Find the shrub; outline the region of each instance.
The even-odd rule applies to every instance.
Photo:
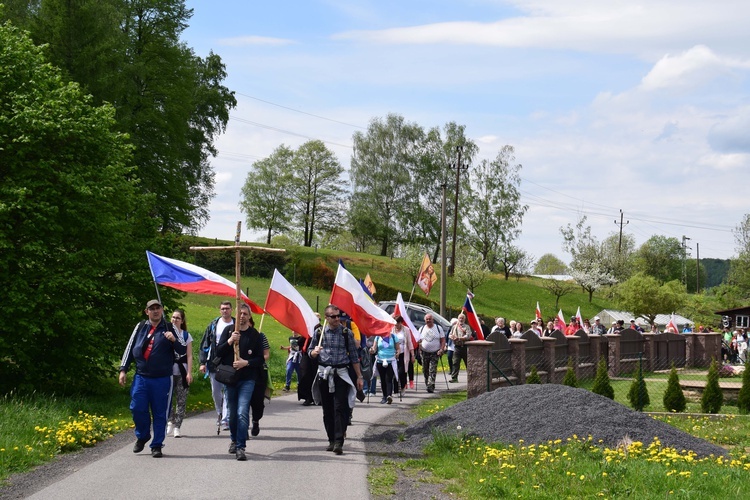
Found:
[[[648,406],[650,403],[650,399],[646,384],[643,378],[642,370],[639,369],[636,373],[628,393],[628,400],[633,408],[638,411],[642,411],[644,407]]]
[[[592,392],[611,399],[614,399],[614,390],[610,382],[609,375],[608,377],[607,363],[605,358],[601,357],[597,367],[596,377],[592,388]]]
[[[750,359],[748,359],[745,364],[744,369],[745,367],[742,377],[742,386],[739,393],[737,402],[739,413],[744,415],[750,413]]]
[[[680,384],[676,368],[672,365],[667,384],[667,388],[663,397],[663,404],[666,411],[675,412],[683,412],[686,407],[686,399]]]
[[[541,378],[540,377],[537,371],[536,365],[532,365],[530,374],[529,375],[526,380],[526,384],[542,384]]]
[[[715,414],[719,412],[723,403],[723,394],[719,385],[719,372],[716,360],[714,358],[709,368],[705,389],[701,398],[701,412],[706,413]]]
[[[578,381],[576,376],[572,358],[568,358],[568,364],[566,374],[563,380],[562,384],[571,387],[578,387]]]

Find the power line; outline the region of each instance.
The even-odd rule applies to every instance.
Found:
[[[328,121],[356,128],[365,130],[367,128],[361,126],[326,117],[303,111],[269,101],[253,96],[239,92],[236,92],[236,94],[261,102],[275,106],[284,109],[309,116]]]
[[[324,143],[346,148],[353,149],[352,145],[343,144],[316,138],[284,129],[263,124],[242,118],[238,117],[234,115],[230,115],[230,119],[243,123],[278,132],[303,138],[310,140],[319,140]]]

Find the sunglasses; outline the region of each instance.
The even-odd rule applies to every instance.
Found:
[[[336,319],[340,317],[340,315],[326,315],[327,319],[328,318]]]

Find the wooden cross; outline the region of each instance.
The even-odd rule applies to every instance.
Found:
[[[236,303],[237,319],[235,322],[235,332],[239,334],[239,313],[241,301],[241,284],[240,261],[240,252],[243,250],[256,250],[274,252],[285,252],[285,249],[281,249],[252,246],[240,246],[241,221],[238,221],[236,227],[235,246],[217,246],[195,247],[190,247],[190,250],[197,251],[218,251],[235,250],[235,269],[236,291]],[[239,343],[235,343],[234,348],[234,359],[236,362],[239,358]]]

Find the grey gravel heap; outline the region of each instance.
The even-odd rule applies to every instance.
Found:
[[[479,437],[489,443],[500,442],[514,445],[523,438],[525,444],[539,444],[558,439],[566,439],[575,435],[584,439],[592,435],[594,445],[601,439],[603,446],[614,448],[626,436],[632,440],[650,444],[654,437],[658,437],[664,447],[671,447],[679,450],[692,450],[700,456],[728,455],[723,448],[683,432],[667,424],[589,391],[556,384],[524,385],[501,388],[455,405],[437,414],[417,422],[407,428],[397,447],[413,451],[415,447],[424,445],[432,436],[433,430],[449,433],[461,432]]]

